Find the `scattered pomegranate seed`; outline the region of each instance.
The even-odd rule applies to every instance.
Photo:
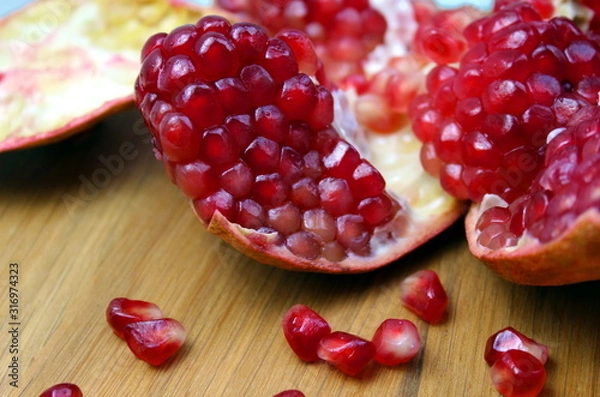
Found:
[[[125,298],[114,298],[109,304],[106,311],[106,319],[113,330],[120,338],[124,339],[124,329],[126,325],[135,322],[146,320],[150,320],[163,318],[163,314],[160,308],[153,303],[139,300],[132,300]]]
[[[376,352],[375,344],[362,338],[342,331],[335,331],[320,340],[317,352],[318,357],[332,365],[349,376],[357,376],[373,358]]]
[[[374,358],[375,361],[384,365],[393,366],[405,363],[412,359],[419,353],[421,346],[421,341],[419,333],[415,325],[410,320],[392,319],[386,319],[377,329],[372,339],[373,344],[375,345],[376,351]]]
[[[154,366],[158,366],[162,364],[176,353],[183,344],[186,338],[186,332],[183,326],[176,320],[169,318],[150,320],[131,323],[124,328],[125,339],[130,349],[136,357]]]
[[[47,389],[41,393],[39,397],[83,397],[83,394],[81,390],[77,385],[69,383],[62,383],[53,386]]]
[[[438,323],[444,319],[446,310],[448,303],[448,298],[445,290],[437,274],[431,270],[422,270],[416,272],[409,276],[402,282],[400,287],[401,301],[403,305],[416,314],[422,319],[430,323]]]
[[[299,358],[307,362],[313,362],[319,360],[317,352],[320,340],[331,333],[331,329],[326,320],[313,310],[306,306],[301,304],[297,304],[289,309],[283,317],[282,326],[284,335],[289,345]]]
[[[524,351],[518,350],[509,350],[501,355],[491,368],[491,378],[496,390],[506,397],[534,397],[538,395],[543,388],[545,384],[547,376],[544,366],[536,357]]]
[[[500,357],[504,353],[509,350],[521,350],[530,353],[539,360],[542,364],[546,363],[548,356],[548,350],[547,346],[543,345],[528,337],[511,327],[506,327],[489,337],[486,343],[484,357],[486,361],[489,365],[493,365]]]
[[[285,390],[273,396],[274,397],[305,397],[305,394],[298,390]]]

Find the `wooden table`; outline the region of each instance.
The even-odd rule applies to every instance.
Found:
[[[549,346],[548,381],[542,396],[600,396],[600,282],[549,288],[517,286],[498,278],[469,254],[460,222],[398,263],[368,274],[348,276],[297,273],[264,266],[245,257],[202,228],[179,191],[168,180],[159,162],[155,161],[137,110],[131,109],[111,117],[85,133],[53,145],[0,155],[0,317],[3,329],[0,338],[0,396],[35,396],[51,385],[62,382],[78,383],[86,396],[271,396],[285,389],[296,388],[310,396],[496,396],[482,352],[488,335],[509,325]],[[279,326],[283,313],[296,302],[309,305],[329,320],[333,328],[369,337],[385,318],[408,318],[417,324],[425,345],[420,355],[410,363],[393,369],[371,365],[359,379],[346,376],[324,363],[306,364],[297,359],[286,344]],[[157,302],[166,315],[180,320],[188,330],[188,340],[177,356],[159,369],[136,359],[108,327],[103,314],[109,300],[121,296]],[[399,283],[413,271],[429,268],[438,272],[451,298],[448,322],[430,327],[399,304]],[[10,336],[8,287],[11,263],[18,264],[18,333],[16,341]],[[18,344],[18,390],[10,386],[11,342]]]

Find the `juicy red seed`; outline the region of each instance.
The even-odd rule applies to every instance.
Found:
[[[238,71],[240,64],[239,56],[233,43],[223,34],[214,32],[208,32],[200,37],[196,43],[195,50],[198,56],[199,63],[199,67],[204,78],[211,82],[222,78],[234,76]]]
[[[209,224],[215,212],[219,212],[228,219],[234,219],[237,212],[237,205],[235,200],[231,194],[221,189],[211,194],[206,197],[193,200],[193,206],[195,211],[198,216],[205,224]]]
[[[376,353],[374,357],[375,361],[384,365],[393,366],[402,364],[407,362],[414,358],[419,352],[422,344],[418,330],[414,324],[410,320],[394,319],[386,319],[377,329],[374,334],[372,341],[376,349]]]
[[[273,78],[262,66],[252,64],[247,66],[246,66],[241,70],[240,77],[248,91],[250,103],[255,107],[266,105],[273,103],[278,93],[277,85]]]
[[[62,384],[57,384],[45,390],[41,393],[39,397],[83,397],[83,393],[80,388],[76,385],[71,383],[60,383]]]
[[[286,390],[279,393],[273,396],[274,397],[305,397],[305,394],[298,390],[290,389],[291,390]]]
[[[366,254],[365,250],[368,250],[370,235],[369,230],[365,224],[364,220],[360,215],[346,214],[337,218],[336,223],[336,238],[338,242],[352,252],[362,254]]]
[[[201,153],[203,158],[210,164],[230,164],[238,158],[239,158],[239,150],[233,138],[227,129],[221,126],[217,126],[205,130],[202,137]]]
[[[224,115],[224,111],[220,103],[215,100],[216,92],[210,85],[199,82],[195,82],[184,87],[179,94],[175,96],[173,103],[179,109],[190,119],[194,127],[198,130],[218,125],[223,122]]]
[[[300,257],[310,260],[317,259],[321,253],[321,247],[317,237],[311,233],[303,231],[302,231],[289,235],[286,241],[286,246],[291,252]]]
[[[136,300],[132,300],[125,298],[114,298],[109,304],[106,310],[106,319],[112,329],[120,338],[124,339],[124,330],[125,326],[133,322],[158,319],[162,318],[163,316],[161,309],[156,305],[150,302]]]
[[[291,191],[290,198],[292,202],[302,209],[308,209],[312,208],[317,207],[320,201],[319,196],[318,188],[316,184],[312,179],[308,178],[303,178],[294,184]]]
[[[317,350],[320,342],[323,338],[331,333],[331,329],[327,321],[316,312],[305,305],[297,304],[289,309],[285,314],[282,321],[282,327],[284,335],[288,343],[296,355],[305,362],[313,362],[319,360]]]
[[[355,335],[340,331],[336,331],[322,338],[318,345],[317,353],[319,358],[327,362],[349,376],[358,376],[375,355],[376,349],[373,343]]]
[[[303,222],[302,226],[304,230],[312,233],[325,242],[329,242],[333,241],[336,235],[336,223],[335,218],[328,213],[324,209],[318,208],[304,212],[303,217]]]
[[[266,218],[263,207],[255,201],[250,199],[246,199],[241,201],[240,201],[236,219],[236,223],[245,228],[258,229],[265,224]]]
[[[272,76],[274,80],[280,83],[294,76],[298,73],[299,69],[296,59],[291,49],[283,40],[276,38],[271,38],[268,42],[264,57],[260,62],[261,64],[268,72]]]
[[[186,196],[191,199],[197,199],[205,197],[217,189],[216,177],[211,166],[201,161],[196,161],[188,164],[175,167],[175,182]]]
[[[259,136],[248,145],[244,157],[246,161],[252,168],[258,172],[267,172],[275,169],[279,161],[280,146],[275,142],[269,139]]]
[[[215,82],[216,91],[219,102],[225,113],[232,114],[240,114],[249,112],[251,109],[250,104],[247,100],[248,95],[248,91],[239,78],[228,77]]]
[[[302,217],[300,210],[295,205],[290,202],[288,202],[280,206],[269,209],[267,213],[267,225],[285,235],[289,235],[295,232],[300,228]]]
[[[180,88],[193,81],[196,73],[196,69],[191,60],[187,55],[176,55],[167,59],[158,76],[157,85],[158,90],[168,93],[172,92]]]
[[[280,143],[286,139],[289,129],[289,124],[287,118],[277,106],[273,105],[267,105],[256,108],[254,115],[254,124],[259,135],[275,142]]]
[[[208,15],[198,21],[196,25],[200,33],[210,32],[214,32],[224,34],[228,34],[231,29],[231,25],[227,19],[219,15]]]
[[[445,316],[448,303],[448,297],[444,288],[437,274],[431,270],[422,270],[414,273],[409,276],[401,283],[400,292],[400,296],[402,304],[421,318],[430,323],[437,323],[443,320]]]
[[[124,330],[125,339],[130,349],[136,357],[154,366],[158,366],[162,364],[174,355],[182,346],[186,338],[186,332],[184,328],[178,321],[171,318],[142,321],[128,324]]]
[[[519,350],[527,352],[537,358],[542,364],[546,363],[548,356],[548,349],[545,345],[538,343],[534,340],[524,335],[512,327],[507,327],[490,336],[486,342],[484,358],[489,365],[493,365],[504,353],[510,350]]]
[[[359,215],[361,216],[368,225],[375,225],[383,223],[385,220],[389,219],[392,213],[392,203],[389,197],[384,195],[376,197],[366,198],[359,203],[358,208]]]
[[[283,204],[288,196],[290,188],[288,184],[283,179],[280,174],[274,173],[275,174],[257,175],[253,189],[253,196],[256,201],[263,205],[276,206]]]
[[[169,53],[181,52],[188,53],[192,51],[195,45],[195,41],[197,37],[197,32],[194,25],[182,25],[173,30],[163,39],[161,43],[166,52]]]
[[[317,102],[317,90],[314,84],[308,75],[301,73],[288,79],[283,83],[277,104],[281,110],[289,120],[300,120],[307,121],[313,111]]]
[[[321,204],[322,207],[333,216],[338,216],[350,212],[354,203],[354,198],[346,180],[338,178],[327,177],[321,180],[318,185]]]
[[[243,162],[239,161],[221,175],[221,187],[236,198],[243,198],[248,196],[251,191],[254,180],[254,177],[251,168]]]
[[[201,136],[193,128],[191,121],[184,115],[177,113],[168,113],[163,118],[160,125],[159,130],[161,146],[163,150],[164,154],[168,156],[170,160],[178,162],[188,161],[197,158],[200,151]]]
[[[537,396],[544,387],[547,377],[545,369],[542,363],[532,355],[526,352],[519,350],[509,350],[500,356],[500,357],[493,365],[490,372],[493,384],[497,391],[507,397],[530,397]]]

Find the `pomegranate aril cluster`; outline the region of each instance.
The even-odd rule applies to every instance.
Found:
[[[139,300],[132,300],[125,298],[115,298],[109,304],[106,311],[106,319],[116,335],[125,340],[129,348],[136,357],[154,366],[159,366],[168,360],[181,348],[186,338],[186,332],[183,326],[176,320],[172,318],[164,318],[161,309],[153,303]]]
[[[544,168],[535,179],[528,193],[519,197],[507,206],[493,206],[482,213],[477,225],[479,233],[478,242],[485,247],[496,249],[516,245],[519,237],[523,235],[524,231],[541,242],[548,242],[556,238],[570,227],[578,217],[587,211],[600,211],[600,107],[592,106],[583,109],[574,115],[566,127],[554,131],[545,149]]]
[[[504,397],[536,397],[544,387],[547,376],[544,366],[548,357],[548,348],[528,337],[511,327],[506,327],[489,337],[485,345],[484,360],[491,366],[490,375],[494,386]]]
[[[505,6],[490,16],[477,20],[466,27],[464,33],[469,49],[462,55],[458,68],[441,63],[433,69],[427,78],[427,93],[414,99],[409,113],[415,134],[424,142],[421,158],[425,169],[440,178],[442,186],[454,196],[479,202],[486,193],[495,194],[510,202],[528,192],[528,188],[543,166],[546,137],[554,129],[565,126],[570,118],[581,108],[596,105],[600,86],[600,57],[597,44],[588,38],[572,21],[563,18],[543,19],[531,4],[516,2]]]
[[[242,4],[232,5],[230,0],[222,0],[218,3],[226,9],[236,12],[244,11],[254,17],[258,22],[272,33],[291,28],[304,31],[314,44],[317,55],[322,60],[328,77],[336,82],[347,76],[355,74],[363,74],[362,62],[375,47],[383,42],[387,26],[386,19],[377,9],[371,6],[369,0],[282,0],[278,1],[262,0],[249,0]]]
[[[303,304],[298,304],[289,309],[284,316],[282,323],[283,333],[289,345],[299,358],[307,362],[324,361],[328,363],[349,376],[358,376],[371,361],[390,366],[402,364],[407,362],[417,355],[421,347],[421,340],[416,326],[408,320],[392,319],[387,319],[378,328],[370,341],[359,336],[342,331],[332,331],[330,326],[326,320],[313,310]]]
[[[136,85],[136,101],[154,138],[157,155],[164,163],[171,178],[192,202],[196,213],[208,225],[216,211],[232,222],[261,233],[277,233],[279,245],[286,246],[294,255],[311,260],[323,258],[340,262],[350,254],[369,255],[371,236],[375,228],[389,221],[398,209],[397,204],[385,193],[383,176],[348,143],[342,139],[333,127],[333,98],[329,91],[316,82],[319,63],[307,36],[296,30],[285,30],[270,38],[264,29],[251,23],[230,23],[222,17],[206,16],[196,24],[180,27],[169,33],[158,34],[149,39],[142,52],[143,63]]]

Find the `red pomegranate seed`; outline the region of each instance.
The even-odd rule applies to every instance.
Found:
[[[62,383],[53,386],[47,389],[41,393],[39,397],[83,397],[83,394],[81,390],[77,385],[69,383]]]
[[[331,329],[326,320],[313,310],[306,306],[301,304],[297,304],[289,309],[284,316],[282,322],[282,327],[285,338],[292,349],[301,360],[308,362],[313,362],[319,360],[317,353],[317,349],[321,340],[331,333]]]
[[[376,349],[374,360],[384,365],[393,366],[405,363],[409,361],[419,353],[421,346],[421,339],[415,324],[408,320],[394,319],[386,319],[378,328],[373,336],[372,341]]]
[[[366,366],[372,360],[376,353],[376,349],[373,343],[355,335],[340,331],[336,331],[321,339],[318,346],[317,353],[319,358],[327,362],[349,376],[358,376]]]
[[[509,350],[501,355],[491,368],[490,375],[495,388],[499,392],[506,397],[534,397],[538,395],[543,388],[545,384],[547,376],[544,366],[539,360],[532,355],[524,351],[518,350]]]
[[[416,314],[422,319],[430,323],[438,323],[444,319],[448,302],[448,298],[445,290],[437,274],[431,270],[422,270],[414,273],[406,278],[401,284],[400,289],[401,301],[403,305]]]
[[[548,356],[548,349],[545,345],[538,343],[534,340],[524,335],[512,327],[506,327],[489,337],[486,343],[484,357],[486,361],[489,365],[493,365],[500,357],[504,353],[509,350],[521,350],[529,353],[536,357],[542,364],[546,363]]]
[[[305,394],[298,390],[285,390],[273,396],[274,397],[305,397]]]
[[[163,318],[163,314],[160,308],[153,303],[139,300],[132,300],[125,298],[114,298],[109,304],[106,310],[106,319],[113,330],[120,338],[124,339],[124,330],[125,326],[133,322],[158,319]]]
[[[124,330],[125,339],[130,349],[136,357],[154,366],[158,366],[162,364],[174,355],[182,346],[186,338],[186,332],[184,328],[177,320],[170,318],[159,319],[136,322],[128,324]]]

